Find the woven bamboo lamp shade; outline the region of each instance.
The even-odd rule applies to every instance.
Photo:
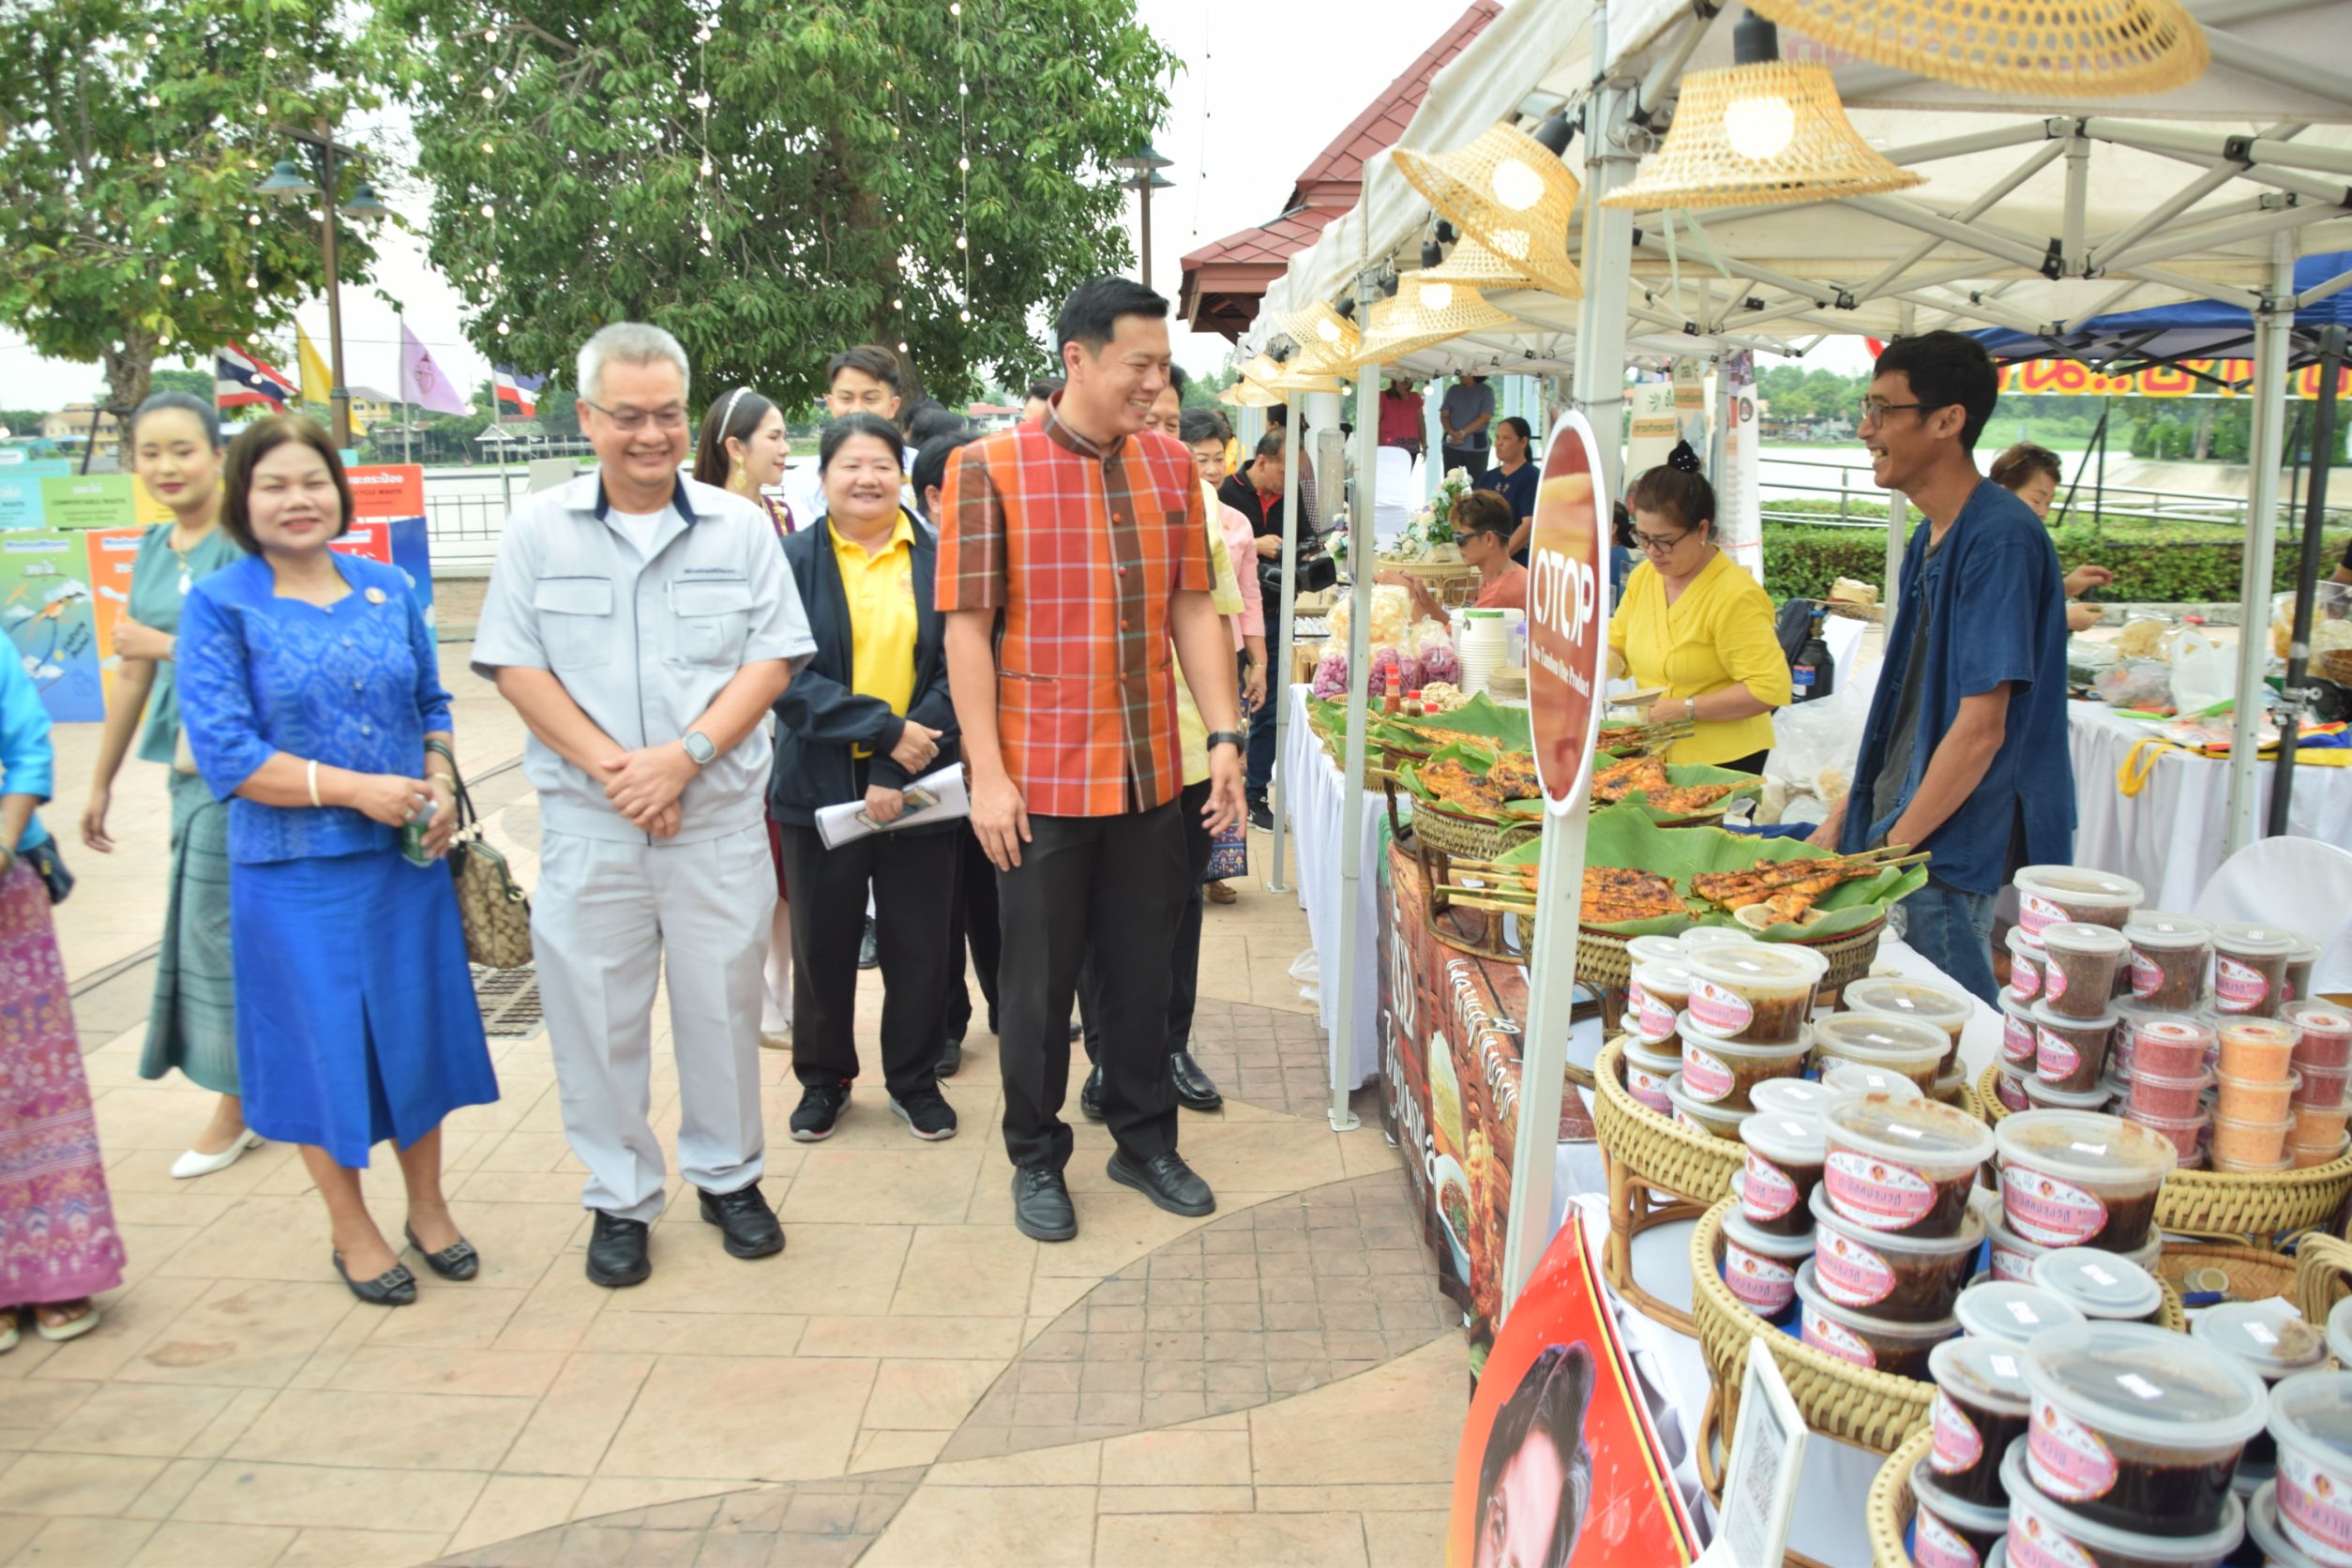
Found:
[[[1517,127],[1498,124],[1460,149],[1435,157],[1399,146],[1393,155],[1401,174],[1470,240],[1476,241],[1519,273],[1526,284],[1572,298],[1584,294],[1580,272],[1566,249],[1566,234],[1582,188],[1557,154]]]
[[[1483,292],[1530,288],[1537,285],[1528,273],[1472,238],[1460,240],[1439,266],[1420,269],[1408,281],[1465,284]]]
[[[1216,396],[1218,400],[1233,407],[1270,407],[1282,402],[1283,399],[1254,381],[1244,378],[1236,382]]]
[[[2087,96],[2157,94],[2195,81],[2209,65],[2209,48],[2198,23],[2178,0],[1757,0],[1750,8],[1773,22],[1797,29],[1829,48],[1885,66],[1992,92]]]
[[[1275,328],[1299,345],[1299,353],[1288,364],[1293,374],[1332,375],[1349,371],[1356,362],[1362,335],[1355,322],[1343,316],[1327,301],[1318,300],[1305,310],[1291,312],[1276,318]]]
[[[1611,208],[1693,209],[1809,202],[1904,189],[1923,183],[1923,175],[1892,163],[1865,143],[1847,120],[1828,67],[1766,59],[1724,69],[1689,73],[1682,82],[1675,115],[1663,143],[1643,164],[1636,180],[1603,196],[1601,204]]]
[[[1261,383],[1268,390],[1280,394],[1338,393],[1346,390],[1346,384],[1336,376],[1302,372],[1286,367],[1283,373]]]
[[[1410,277],[1396,296],[1373,304],[1358,361],[1360,368],[1384,365],[1477,330],[1505,325],[1515,320],[1509,314],[1487,304],[1477,291],[1465,285],[1454,285],[1442,309],[1424,305]]]

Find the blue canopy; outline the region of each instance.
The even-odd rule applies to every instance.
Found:
[[[2255,332],[2251,311],[2209,299],[2191,299],[2170,304],[2106,314],[2074,324],[2062,334],[2040,336],[2005,329],[1988,329],[1972,334],[2002,361],[2045,358],[2080,360],[2110,373],[2125,373],[2152,365],[2191,358],[2251,358]],[[2352,328],[2352,289],[2343,290],[2298,310],[2294,324],[2299,360],[2313,346],[2310,335],[2329,324]],[[2294,268],[2294,285],[2299,295],[2352,270],[2352,252],[2329,252],[2302,257]]]

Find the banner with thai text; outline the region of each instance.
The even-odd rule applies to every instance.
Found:
[[[2041,359],[2013,363],[2001,369],[2001,393],[2015,396],[2079,396],[2166,398],[2237,397],[2251,394],[2254,368],[2252,359],[2184,359],[2173,366],[2152,367],[2124,375],[2103,374],[2087,365],[2072,360]],[[2317,365],[2308,365],[2289,374],[2287,396],[2309,400],[2318,397],[2320,374]],[[2339,371],[2339,396],[2352,396],[2352,366]]]

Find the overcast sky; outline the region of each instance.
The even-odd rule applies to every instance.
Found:
[[[1298,173],[1460,13],[1451,0],[1304,0],[1283,5],[1241,5],[1229,0],[1138,0],[1141,19],[1184,66],[1170,86],[1170,112],[1154,143],[1175,164],[1163,173],[1176,184],[1154,197],[1153,286],[1174,297],[1185,251],[1275,217]],[[471,385],[489,373],[489,364],[461,337],[462,301],[425,259],[421,237],[387,228],[378,236],[383,257],[373,284],[342,291],[347,378],[352,385],[396,391],[397,319],[379,293],[402,302],[409,324],[460,385]],[[101,387],[98,367],[45,360],[7,329],[0,327],[0,406],[48,407],[95,397]],[[1195,370],[1214,370],[1225,361],[1224,339],[1178,333],[1176,357]],[[427,208],[420,189],[386,191],[395,207],[420,223]],[[297,312],[324,353],[326,310],[315,300]],[[1312,71],[1296,73],[1286,63],[1312,60]]]

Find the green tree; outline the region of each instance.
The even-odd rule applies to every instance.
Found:
[[[46,356],[101,366],[107,407],[128,409],[147,393],[153,363],[285,325],[296,301],[324,283],[319,225],[298,210],[265,213],[255,187],[293,145],[271,126],[335,124],[346,111],[372,104],[354,59],[353,34],[327,0],[0,0],[0,27],[10,59],[0,84],[0,317]],[[347,225],[338,268],[347,282],[366,278],[373,254]]]
[[[173,368],[157,368],[150,372],[149,395],[167,390],[184,392],[209,402],[214,400],[217,393],[216,378],[212,374],[200,370]]]
[[[42,420],[50,410],[17,409],[0,408],[0,430],[16,436],[29,436],[37,433]]]
[[[750,384],[791,407],[818,393],[825,356],[859,340],[904,343],[927,392],[952,402],[1035,365],[1029,319],[1080,281],[1125,264],[1124,197],[1106,161],[1142,143],[1164,112],[1170,57],[1137,21],[1133,0],[999,0],[952,8],[933,0],[828,0],[780,8],[752,0],[561,0],[486,20],[475,0],[380,0],[372,34],[414,109],[420,166],[434,184],[430,257],[476,305],[468,338],[504,363],[560,365],[596,327],[619,317],[657,321],[686,343],[700,384]]]

